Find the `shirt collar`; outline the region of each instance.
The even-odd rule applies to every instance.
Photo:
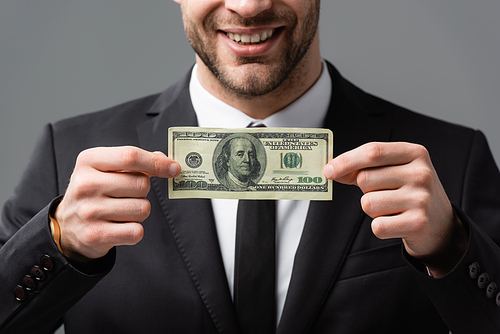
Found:
[[[263,120],[257,120],[250,117],[239,110],[229,105],[218,99],[203,88],[197,77],[197,65],[194,66],[192,71],[189,89],[192,102],[198,121],[199,127],[240,128],[247,127],[251,122],[255,125],[263,124],[267,127],[285,127],[308,128],[318,128],[323,126],[324,120],[327,113],[330,101],[332,82],[325,63],[323,61],[323,71],[316,83],[301,97],[285,108]]]

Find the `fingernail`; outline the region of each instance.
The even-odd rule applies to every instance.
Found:
[[[175,176],[179,173],[180,169],[180,166],[176,163],[172,163],[169,167],[169,173],[171,176]]]
[[[331,164],[327,164],[324,169],[324,175],[329,179],[333,179],[334,175],[334,170],[332,165]]]

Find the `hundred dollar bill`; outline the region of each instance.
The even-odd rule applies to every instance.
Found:
[[[215,198],[238,199],[289,199],[332,200],[332,181],[326,179],[323,174],[323,168],[333,156],[333,133],[328,129],[294,128],[264,128],[225,129],[190,127],[169,127],[169,157],[177,161],[181,166],[180,176],[169,180],[169,198]]]

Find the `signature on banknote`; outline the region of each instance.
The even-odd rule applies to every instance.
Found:
[[[273,183],[280,184],[284,184],[291,183],[293,180],[293,178],[288,177],[290,176],[286,176],[284,177],[272,177],[270,181]]]

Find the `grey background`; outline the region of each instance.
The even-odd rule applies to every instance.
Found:
[[[129,0],[0,0],[0,204],[6,200],[18,181],[43,125],[66,117],[105,108],[115,104],[163,90],[181,76],[194,61],[194,56],[184,36],[179,6],[170,0],[133,1]],[[496,0],[339,0],[333,1],[323,0],[321,20],[321,44],[323,56],[333,62],[343,75],[365,90],[414,110],[453,122],[481,129],[486,133],[496,159],[500,159],[500,114],[499,110],[500,100],[500,1]]]

